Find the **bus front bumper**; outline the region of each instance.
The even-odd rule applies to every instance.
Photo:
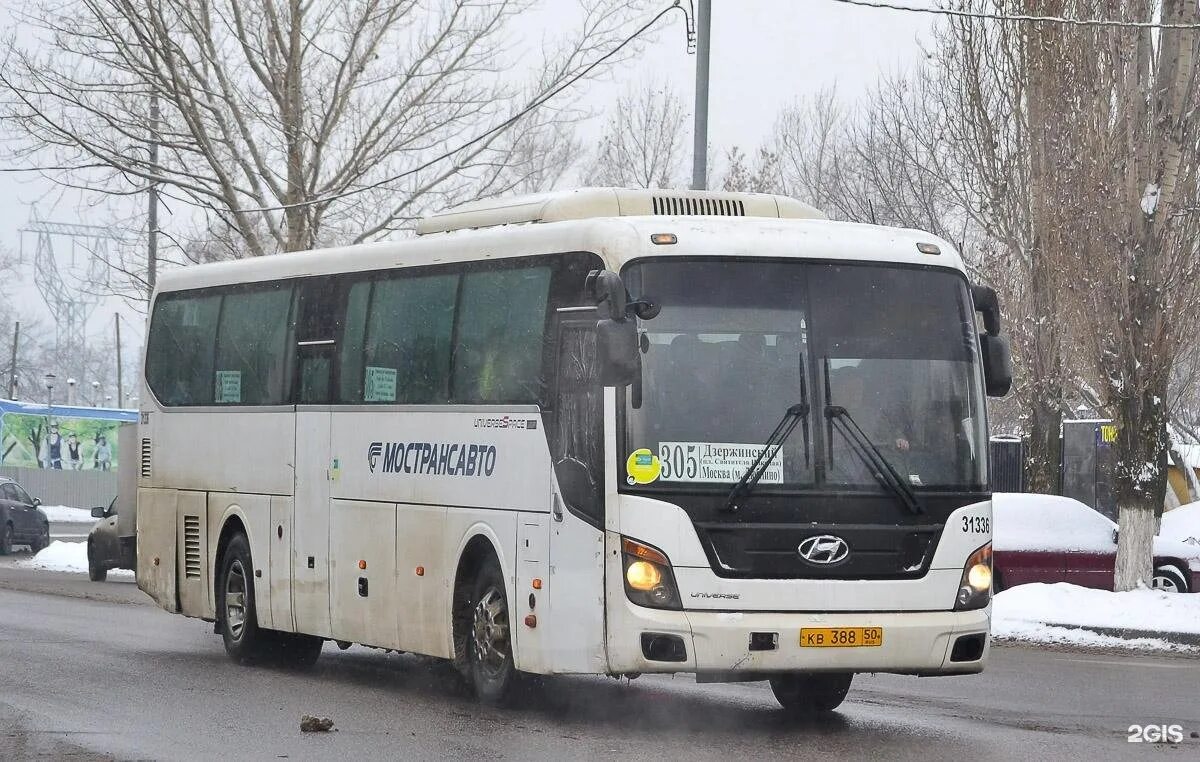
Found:
[[[961,612],[847,613],[734,613],[699,611],[661,611],[625,604],[619,625],[609,631],[622,634],[609,643],[610,672],[619,673],[692,672],[715,679],[743,680],[789,671],[828,671],[879,672],[930,675],[968,674],[983,671],[989,651],[990,608]],[[802,644],[801,631],[812,628],[882,628],[882,642],[876,646],[823,647]]]

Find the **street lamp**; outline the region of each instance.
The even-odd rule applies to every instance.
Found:
[[[67,380],[68,387],[67,404],[72,407],[75,403],[75,391],[77,382],[75,378],[69,377]]]
[[[92,392],[92,407],[98,407],[99,397],[99,391],[100,383],[96,381],[91,382]]]
[[[48,396],[47,399],[47,415],[49,418],[50,411],[49,409],[52,405],[52,397],[54,385],[55,385],[56,377],[53,373],[47,373],[44,377],[45,384]]]

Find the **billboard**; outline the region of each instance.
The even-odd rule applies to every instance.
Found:
[[[0,400],[0,466],[71,470],[115,470],[120,456],[117,431],[121,424],[138,420],[136,411],[66,406],[46,406]]]

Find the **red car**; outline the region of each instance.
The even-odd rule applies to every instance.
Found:
[[[996,592],[1021,584],[1037,582],[1066,582],[1085,587],[1112,590],[1116,552],[1117,525],[1102,514],[1071,498],[1046,495],[998,493],[993,496],[993,542],[994,588]],[[1171,592],[1188,592],[1200,590],[1200,547],[1155,536],[1153,587]]]

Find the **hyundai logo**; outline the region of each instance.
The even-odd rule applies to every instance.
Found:
[[[799,554],[803,560],[812,564],[821,565],[830,565],[840,563],[848,557],[849,547],[844,539],[830,535],[817,535],[809,537],[802,541],[798,547]]]

